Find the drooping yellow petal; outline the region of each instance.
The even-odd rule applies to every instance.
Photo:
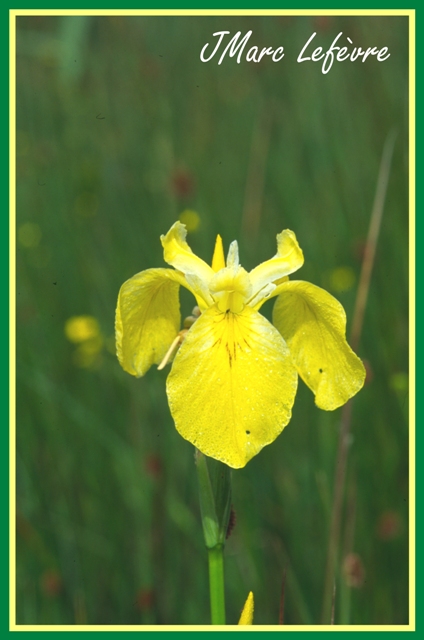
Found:
[[[177,429],[182,436],[193,444],[204,454],[219,460],[234,468],[241,468],[266,445],[273,442],[289,421],[297,386],[297,374],[287,346],[278,331],[261,315],[249,307],[245,307],[241,315],[230,312],[223,313],[215,305],[205,311],[189,330],[176,356],[167,381],[167,393],[171,411]]]
[[[275,303],[273,314],[273,322],[287,343],[300,376],[315,394],[315,402],[321,409],[332,410],[344,404],[362,388],[365,378],[365,370],[361,361],[351,349],[346,340],[346,316],[342,305],[332,296],[321,288],[306,282],[298,281],[290,281],[279,286],[280,294]]]
[[[214,273],[213,269],[204,261],[193,253],[186,241],[187,232],[184,225],[177,221],[171,228],[166,235],[161,235],[161,240],[164,250],[164,260],[185,275],[188,283],[196,293],[202,297],[207,305],[212,303],[207,286]]]
[[[303,265],[304,259],[302,251],[299,246],[294,232],[287,230],[283,230],[277,237],[277,254],[271,259],[260,264],[249,273],[253,292],[257,296],[252,299],[252,306],[258,309],[262,302],[272,294],[272,283],[276,284],[278,280],[296,271]]]
[[[254,603],[254,599],[253,592],[250,592],[245,603],[239,620],[238,625],[252,625],[253,623]]]
[[[225,259],[224,255],[223,244],[221,236],[218,233],[216,240],[214,252],[212,260],[212,270],[217,273],[220,269],[225,268]]]
[[[122,285],[118,298],[115,323],[117,355],[120,363],[124,370],[140,378],[154,363],[159,364],[179,331],[180,323],[179,286],[184,283],[184,275],[170,269],[149,269],[137,274]]]

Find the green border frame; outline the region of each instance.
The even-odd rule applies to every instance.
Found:
[[[329,1],[322,3],[311,0],[307,3],[268,1],[260,10],[272,9],[285,10],[324,10],[363,11],[400,9],[415,11],[416,40],[415,57],[415,79],[419,78],[419,71],[422,67],[422,47],[420,39],[421,31],[421,15],[415,3],[408,3],[407,7],[401,7],[392,0],[384,2],[378,0],[369,5],[359,2],[351,2],[348,7],[341,9],[339,2]],[[187,0],[183,3],[165,2],[157,0],[139,2],[129,1],[122,10],[136,10],[151,9],[156,10],[179,9],[185,10],[196,9],[229,10],[258,9],[258,3],[251,0],[233,0],[230,5],[222,2],[208,2],[206,6],[199,6],[199,1]],[[6,62],[6,82],[9,82],[9,11],[14,10],[30,11],[39,10],[54,10],[59,8],[58,3],[45,1],[44,3],[27,2],[17,5],[15,4],[6,8],[3,30],[2,47],[5,51],[3,58]],[[22,626],[11,631],[9,616],[9,540],[8,529],[3,527],[4,546],[7,551],[2,574],[7,577],[0,610],[1,628],[7,632],[26,631]],[[415,264],[411,262],[414,257],[417,238],[422,236],[422,223],[420,218],[416,215],[415,226],[410,236],[410,292],[413,301],[416,294],[416,281],[421,270],[421,257],[418,253]],[[3,449],[6,453],[6,459],[2,469],[2,495],[8,514],[9,493],[8,434],[6,428],[1,436],[4,438]],[[116,9],[116,4],[108,0],[103,2],[93,1],[84,7],[78,2],[69,2],[61,9],[70,10],[88,10]],[[9,257],[9,231],[8,216],[5,216],[5,229],[2,238],[3,250],[0,254],[5,266],[4,272],[8,273],[10,264]],[[411,373],[414,374],[414,355],[421,342],[419,334],[415,338],[414,331],[414,317],[410,318],[411,337]],[[44,628],[37,629],[30,627],[27,632],[35,631],[42,634],[47,633],[49,638],[65,632],[72,634],[81,633],[86,636],[93,631],[74,631],[67,627],[62,630],[48,630]],[[155,639],[158,633],[163,634],[187,632],[184,628],[162,631],[154,631],[131,628]],[[337,626],[333,631],[316,629],[322,633],[365,633],[367,638],[376,631],[337,630]],[[214,632],[225,633],[227,638],[233,631],[222,631],[218,629],[203,630],[189,631],[190,635]],[[421,413],[418,406],[414,420],[414,407],[411,403],[411,423],[413,427],[418,424]],[[421,565],[421,554],[418,546],[415,550],[416,575],[419,576],[419,569]],[[416,113],[420,113],[419,108],[421,104],[420,86],[416,86]],[[114,633],[125,634],[129,631],[117,630],[96,629],[97,633],[103,634]],[[418,147],[421,132],[420,123],[415,121],[415,139]],[[10,399],[7,383],[3,387],[5,407],[9,404]],[[246,630],[239,629],[239,634],[252,632],[266,634],[266,630],[253,628]],[[422,591],[417,577],[416,586],[415,601],[419,603]],[[409,633],[413,630],[399,630],[392,628],[392,630],[377,630],[381,633]],[[283,629],[270,632],[282,632],[286,634],[307,633],[312,631],[293,630],[287,631]],[[415,458],[420,446],[422,436],[417,429],[416,438]],[[416,162],[415,171],[416,176],[421,167],[421,163],[417,153],[415,153]],[[418,210],[421,200],[419,191],[417,188],[415,212]],[[415,487],[420,487],[421,471],[418,467]],[[416,629],[420,630],[420,609],[415,622]],[[7,170],[4,179],[6,192],[9,187]],[[8,150],[8,127],[3,146]],[[6,275],[4,289],[9,293],[9,281]],[[417,534],[421,531],[420,517],[417,516]],[[415,314],[415,302],[410,306],[411,314]],[[14,349],[10,348],[10,358],[14,357]],[[416,505],[411,498],[410,505],[415,510]],[[414,151],[411,146],[410,158],[413,158]],[[420,318],[418,304],[416,318]],[[7,352],[5,347],[4,360],[7,360]],[[7,319],[3,321],[6,325],[6,330],[9,324]],[[13,406],[7,414],[13,415]],[[418,385],[422,378],[418,375]],[[411,199],[416,195],[410,192]],[[8,156],[8,165],[10,169],[10,160]],[[11,526],[10,531],[15,531]]]

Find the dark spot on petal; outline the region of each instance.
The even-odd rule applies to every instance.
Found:
[[[245,433],[248,435],[250,435],[250,431],[248,430],[247,429]]]
[[[319,371],[321,373],[324,371],[320,368]]]
[[[228,343],[226,343],[226,348],[229,360],[229,366],[232,367],[232,357],[233,357],[229,347]]]

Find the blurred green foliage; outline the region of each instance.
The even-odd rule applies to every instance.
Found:
[[[193,448],[174,429],[165,394],[166,371],[151,370],[143,379],[135,380],[120,369],[113,348],[114,312],[119,285],[141,269],[164,266],[159,238],[186,209],[198,214],[198,227],[188,238],[193,250],[209,262],[217,232],[226,245],[237,237],[243,266],[248,269],[275,254],[275,235],[286,227],[294,230],[305,255],[305,265],[296,276],[328,289],[345,305],[349,330],[382,149],[391,129],[398,134],[359,355],[366,361],[369,374],[366,386],[355,398],[334,622],[348,624],[405,624],[408,620],[408,151],[408,70],[407,17],[74,17],[17,17],[17,619],[22,624],[209,624],[207,561],[200,522]],[[319,624],[340,414],[317,410],[311,392],[300,382],[292,420],[278,440],[233,476],[236,525],[226,547],[227,619],[235,624],[249,590],[255,593],[255,624],[277,624],[283,575],[286,567],[285,624]],[[340,30],[359,46],[387,46],[391,54],[387,62],[337,63],[323,76],[320,64],[295,62],[300,49],[315,30],[315,46],[329,46]],[[286,47],[282,62],[236,63],[236,58],[202,64],[198,53],[215,31],[254,31],[249,45]],[[74,316],[92,316],[94,333],[86,339],[68,340],[64,325]],[[183,292],[182,317],[190,313],[193,301]],[[263,311],[270,317],[272,302]]]

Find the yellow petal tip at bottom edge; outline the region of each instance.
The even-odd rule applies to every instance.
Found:
[[[253,625],[254,601],[254,597],[253,592],[250,592],[247,598],[245,603],[239,620],[238,625]]]

